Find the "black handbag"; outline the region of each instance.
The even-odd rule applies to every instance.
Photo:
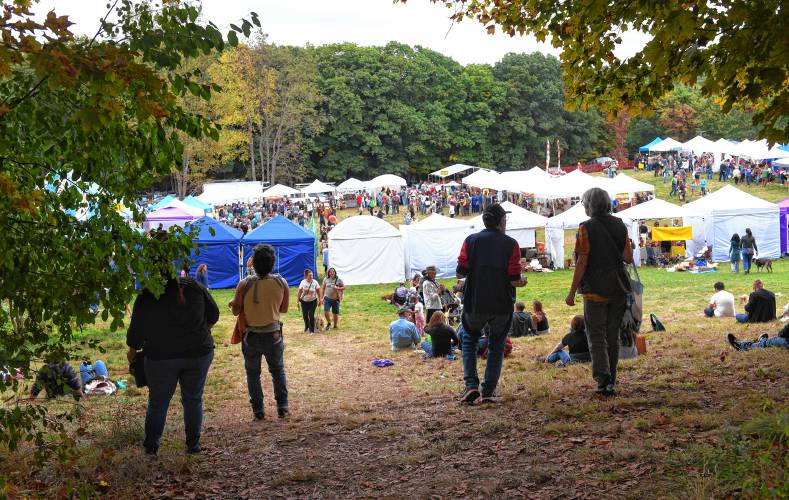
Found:
[[[145,365],[145,355],[144,351],[137,351],[134,359],[129,366],[129,372],[134,377],[136,386],[141,388],[147,386],[147,380],[144,367]]]

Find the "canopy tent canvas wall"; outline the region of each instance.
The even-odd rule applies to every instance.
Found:
[[[199,218],[192,214],[184,211],[176,207],[164,207],[147,214],[143,227],[146,232],[155,229],[160,228],[166,230],[173,226],[183,227],[187,222]]]
[[[243,236],[241,241],[243,250],[243,264],[252,256],[254,247],[258,244],[263,243],[268,244],[274,247],[276,258],[273,272],[282,275],[290,286],[297,286],[302,281],[304,269],[310,269],[316,275],[314,234],[284,217],[279,215]]]
[[[262,183],[255,181],[238,181],[234,182],[225,182],[203,183],[203,193],[195,198],[203,202],[213,206],[238,202],[247,202],[256,201],[261,197],[263,190]]]
[[[188,226],[197,227],[198,233],[194,240],[195,246],[191,256],[190,276],[194,276],[199,264],[206,264],[208,268],[208,280],[210,288],[231,288],[236,286],[240,279],[239,245],[243,236],[242,232],[206,216],[188,223]]]
[[[750,228],[755,235],[760,257],[775,258],[780,257],[780,221],[778,205],[766,201],[742,191],[730,185],[726,186],[684,206],[689,215],[684,218],[684,224],[693,226],[694,239],[688,243],[688,254],[693,255],[705,245],[711,245],[713,249],[712,258],[719,261],[729,261],[728,254],[731,236],[735,233],[744,234],[746,228]]]
[[[442,278],[454,277],[457,265],[457,258],[466,237],[474,231],[473,224],[469,221],[454,219],[437,214],[433,214],[421,221],[407,226],[400,226],[405,252],[405,275],[409,277],[424,270],[428,265],[435,265],[438,269],[437,277]]]
[[[663,139],[662,138],[658,136],[650,142],[639,148],[639,151],[644,152],[649,151],[649,148],[663,141]]]
[[[403,279],[403,264],[405,260],[402,234],[392,225],[376,217],[365,215],[345,218],[328,233],[329,266],[334,267],[346,285],[393,283]]]
[[[549,218],[546,222],[545,236],[546,242],[546,251],[551,257],[556,268],[565,268],[565,251],[564,247],[565,239],[565,230],[575,230],[585,221],[589,218],[586,214],[585,209],[581,203],[577,203],[573,207],[559,215]]]
[[[536,243],[535,230],[537,228],[544,227],[548,219],[543,216],[516,205],[508,201],[506,201],[500,204],[505,210],[510,212],[507,216],[506,234],[514,238],[518,243],[521,248],[534,248]],[[476,230],[484,229],[484,224],[481,215],[470,219]]]
[[[789,197],[778,203],[780,219],[780,247],[781,255],[786,254],[788,249],[788,236],[787,225],[789,222],[787,215],[789,214]]]

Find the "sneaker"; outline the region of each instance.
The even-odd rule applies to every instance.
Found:
[[[328,324],[325,327],[325,331],[329,332],[328,331],[330,330],[331,326],[332,325]]]
[[[257,420],[264,420],[265,417],[263,412],[257,412],[255,413],[254,414],[254,419]]]
[[[187,449],[187,453],[192,455],[196,454],[200,454],[202,451],[202,449],[200,445],[196,445]]]
[[[278,416],[278,418],[283,419],[287,418],[291,415],[290,414],[289,410],[286,408],[278,408],[277,410]]]
[[[736,350],[738,351],[742,350],[739,342],[734,334],[730,333],[727,336],[728,343]]]
[[[480,397],[480,393],[478,389],[473,387],[469,387],[465,389],[465,390],[460,399],[460,402],[463,403],[471,404],[475,401]]]
[[[483,395],[480,400],[481,405],[482,404],[497,404],[502,402],[503,398],[496,392],[492,393],[494,394],[488,395]]]
[[[770,334],[764,333],[758,337],[757,341],[764,341],[768,339]]]

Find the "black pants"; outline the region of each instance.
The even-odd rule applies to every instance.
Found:
[[[429,322],[433,314],[437,311],[441,311],[441,309],[427,309],[426,312],[426,316],[425,320],[426,324]]]
[[[592,368],[592,374],[598,386],[599,391],[615,385],[616,381],[619,349],[619,332],[625,308],[625,298],[623,296],[600,302],[584,299],[584,316],[587,336],[591,358]]]
[[[315,300],[307,302],[300,300],[302,313],[304,322],[304,328],[309,331],[313,333],[315,332],[315,312],[319,301]]]

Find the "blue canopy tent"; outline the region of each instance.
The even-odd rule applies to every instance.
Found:
[[[210,212],[213,210],[211,206],[190,195],[183,199],[183,202],[191,206],[193,206],[203,210],[206,213]]]
[[[190,276],[194,276],[198,265],[204,263],[208,266],[208,280],[210,288],[232,288],[238,284],[240,276],[239,254],[238,249],[243,233],[235,229],[206,216],[187,223],[191,226],[197,227],[198,233],[194,240],[200,252],[198,256],[194,250],[191,256]],[[215,233],[212,235],[210,229]]]
[[[242,240],[244,264],[252,255],[254,246],[260,243],[266,243],[275,248],[276,260],[273,272],[282,275],[290,286],[298,286],[302,279],[304,270],[309,268],[316,275],[314,234],[284,217],[279,215],[245,235]]]
[[[175,195],[169,194],[163,198],[158,202],[154,204],[149,207],[149,211],[153,211],[157,210],[166,206],[174,199],[175,199]]]
[[[656,138],[647,144],[643,146],[640,147],[639,150],[641,152],[649,151],[649,148],[663,141],[663,139],[659,137],[656,137]]]

